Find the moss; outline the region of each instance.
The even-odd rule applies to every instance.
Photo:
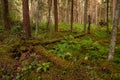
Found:
[[[14,58],[13,60],[10,56],[11,55],[6,54],[2,55],[2,57],[0,57],[0,62],[9,63],[10,62],[14,62]]]
[[[42,55],[55,64],[59,66],[69,68],[73,68],[74,66],[70,63],[69,62],[64,60],[59,57],[56,56],[56,55],[48,53],[47,50],[46,50],[41,46],[36,46],[36,52],[40,54],[41,55]]]
[[[26,72],[26,74],[23,74],[21,80],[41,80],[37,78],[40,78],[38,77],[40,76],[35,73],[33,73],[35,72],[31,70],[31,71]]]
[[[68,39],[68,44],[72,44],[74,46],[78,48],[76,49],[70,49],[69,51],[71,54],[73,58],[71,61],[67,61],[63,59],[62,59],[54,54],[49,53],[43,46],[47,46],[45,45],[40,46],[41,41],[43,40],[43,41],[55,38],[63,37],[63,36],[71,34],[72,33],[67,32],[63,33],[64,32],[59,32],[52,35],[52,36],[47,33],[44,35],[42,40],[23,40],[13,41],[9,43],[7,43],[1,44],[5,46],[0,47],[0,61],[1,65],[3,62],[5,66],[8,66],[5,68],[8,76],[8,74],[14,75],[13,74],[17,75],[16,74],[17,68],[23,69],[21,68],[24,66],[29,65],[32,61],[36,60],[40,62],[38,63],[46,62],[44,61],[48,62],[48,61],[52,63],[52,65],[50,65],[50,69],[46,72],[37,72],[33,69],[27,72],[23,72],[19,71],[21,76],[22,76],[21,80],[40,80],[39,77],[43,78],[41,79],[44,80],[93,80],[91,79],[100,80],[119,80],[120,78],[120,65],[119,52],[120,52],[119,48],[119,44],[117,44],[116,48],[116,52],[114,60],[110,62],[106,61],[107,59],[109,48],[109,39],[107,34],[106,33],[102,33],[103,36],[101,36],[101,34],[102,31],[95,34],[87,35],[85,37],[74,39],[73,39],[71,43],[71,38],[69,41]],[[9,55],[10,54],[16,53],[19,52],[19,50],[22,55],[19,60],[12,59]],[[55,44],[51,44],[46,47],[49,49],[53,48]],[[88,48],[85,48],[79,47],[83,44]],[[11,52],[5,53],[9,50],[16,50],[15,52],[9,51]],[[63,44],[63,42],[58,42],[58,44]],[[13,64],[17,64],[18,61],[21,64],[15,65]],[[66,47],[62,48],[62,47],[59,48],[66,49]],[[27,55],[22,53],[26,53],[27,51]],[[98,43],[96,42],[95,44],[95,41],[98,41]],[[92,45],[92,49],[90,48]],[[0,72],[0,74],[4,74],[2,73]],[[118,41],[117,41],[118,43],[120,42]],[[80,44],[79,45],[79,46],[76,45]],[[119,41],[119,36],[118,39]]]

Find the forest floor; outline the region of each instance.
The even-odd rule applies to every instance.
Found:
[[[3,41],[0,41],[0,80],[119,80],[120,78],[120,33],[119,33],[116,46],[115,57],[113,61],[107,61],[108,52],[109,52],[110,35],[103,31],[97,31],[99,32],[88,34],[73,33],[67,32],[59,32],[51,35],[45,34],[45,36],[40,39],[35,40],[33,39],[30,40],[18,39],[13,40],[8,38]]]

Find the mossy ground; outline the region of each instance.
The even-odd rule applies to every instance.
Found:
[[[120,78],[120,33],[118,33],[116,49],[114,61],[107,61],[107,59],[109,48],[110,38],[110,34],[107,34],[104,30],[100,30],[95,32],[93,30],[91,34],[88,34],[83,37],[77,38],[75,38],[71,37],[81,33],[76,33],[64,32],[53,33],[55,34],[44,33],[42,37],[40,34],[40,39],[36,40],[29,40],[15,39],[7,38],[3,41],[0,41],[0,79],[3,80],[13,80],[11,79],[20,80],[119,80]],[[45,47],[48,52],[51,52],[48,54],[53,54],[70,63],[75,67],[71,68],[67,68],[63,66],[62,67],[55,64],[58,64],[49,60],[45,55],[41,54],[43,52],[38,50],[40,49],[35,47],[40,46],[41,46]],[[52,44],[42,45],[40,44],[42,41],[55,39],[60,37],[64,38],[66,39]],[[39,68],[38,64],[48,63],[49,61],[50,63],[49,68],[46,68],[46,71],[40,70],[42,71],[37,72],[35,68]],[[62,65],[63,63],[57,62]],[[49,56],[50,55],[46,56],[49,57]],[[25,70],[22,69],[25,68]],[[30,64],[33,63],[35,64]]]

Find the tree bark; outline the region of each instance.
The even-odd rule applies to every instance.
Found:
[[[73,27],[73,20],[74,22],[73,15],[73,6],[74,8],[73,4],[74,6],[74,0],[72,0],[71,3],[71,26],[70,30],[72,33]]]
[[[114,14],[113,27],[112,32],[112,36],[110,44],[110,48],[108,58],[108,60],[112,60],[114,56],[115,50],[116,41],[117,33],[117,29],[119,22],[120,8],[120,0],[116,0],[116,2]]]
[[[9,13],[8,0],[2,0],[3,13],[4,26],[4,29],[7,31],[11,30],[10,29],[10,22]]]
[[[114,18],[115,8],[116,0],[113,0],[113,6],[112,4],[113,8],[113,14],[112,18]]]
[[[36,25],[35,34],[36,39],[38,36],[39,24],[39,3],[40,2],[36,1],[36,6],[35,10],[36,8],[35,13],[35,23]]]
[[[51,34],[51,26],[50,28],[51,24],[52,21],[51,20],[52,8],[52,0],[48,0],[48,7],[49,5],[48,14],[48,20],[46,30],[50,32]]]
[[[91,23],[91,18],[89,14],[88,17],[88,34],[90,34],[90,30],[91,26],[90,27]]]
[[[87,10],[88,0],[85,0],[84,3],[84,32],[86,32],[87,19]]]
[[[31,37],[31,30],[30,23],[29,10],[28,0],[22,0],[23,14],[23,25],[25,32],[25,36],[27,39]]]
[[[106,19],[107,27],[106,31],[109,32],[109,0],[107,0],[106,4],[107,2],[106,6],[107,4],[107,6],[106,10],[107,8],[106,12],[107,10],[106,15]]]
[[[57,0],[54,0],[54,14],[55,26],[55,32],[58,32],[58,11]]]
[[[96,8],[95,12],[95,16],[96,26],[98,23],[98,4],[97,0],[96,0],[96,3],[95,8],[96,6],[95,10]]]

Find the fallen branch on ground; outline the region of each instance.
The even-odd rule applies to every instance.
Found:
[[[53,43],[58,42],[62,40],[65,40],[65,38],[56,38],[58,39],[48,40],[40,43],[43,45],[45,45]],[[75,38],[79,38],[85,36],[87,34],[80,34],[82,35],[77,35],[73,37]]]
[[[48,52],[45,48],[39,45],[40,46],[36,46],[35,49],[38,55],[39,54],[43,56],[47,59],[52,62],[56,65],[60,67],[65,68],[73,69],[74,67],[71,63],[65,60],[64,60],[57,56],[53,54],[49,53]]]

